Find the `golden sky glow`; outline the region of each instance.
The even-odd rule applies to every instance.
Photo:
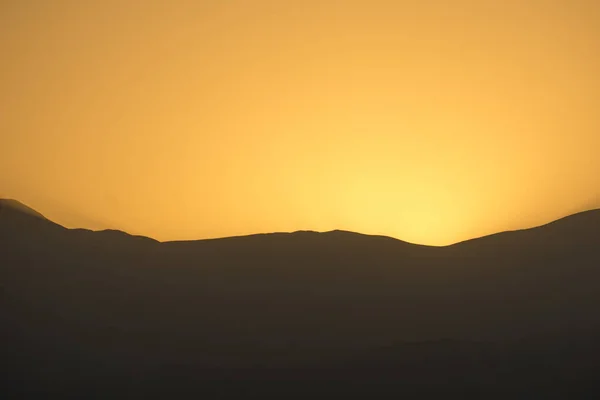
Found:
[[[600,0],[431,0],[409,1],[353,0],[71,1],[2,0],[0,6],[0,197],[17,198],[63,225],[93,228],[117,228],[163,240],[204,238],[273,231],[344,229],[392,236],[416,243],[445,244],[506,229],[533,226],[583,209],[600,207]]]

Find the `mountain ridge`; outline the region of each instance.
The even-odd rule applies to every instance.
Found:
[[[103,232],[106,234],[121,234],[132,237],[150,240],[159,243],[190,243],[221,240],[225,240],[271,236],[277,236],[310,235],[314,234],[326,236],[330,236],[334,235],[351,237],[350,236],[367,238],[391,240],[410,245],[417,246],[435,248],[448,248],[466,244],[483,239],[505,235],[509,234],[529,231],[547,227],[586,217],[590,217],[600,219],[600,208],[583,211],[568,215],[536,226],[502,231],[468,239],[447,245],[429,245],[413,243],[397,238],[385,235],[375,234],[368,234],[359,232],[337,229],[327,231],[299,230],[287,232],[281,232],[277,231],[273,232],[256,233],[210,238],[161,241],[157,240],[149,236],[141,235],[134,235],[122,230],[115,229],[93,230],[82,228],[66,228],[64,229],[94,232]],[[61,225],[44,217],[42,214],[32,208],[17,200],[0,198],[0,210],[3,208],[27,215],[43,219],[62,227]]]
[[[277,233],[183,242],[160,242],[119,232],[64,228],[12,203],[1,202],[0,215],[0,340],[5,344],[0,363],[0,392],[15,398],[41,398],[22,396],[32,390],[61,394],[57,398],[87,398],[91,392],[103,398],[148,398],[164,389],[161,398],[172,398],[191,391],[210,399],[202,388],[211,387],[234,398],[247,397],[248,387],[236,395],[230,389],[249,381],[253,393],[264,393],[277,384],[283,392],[274,398],[289,398],[287,390],[310,389],[298,398],[311,398],[324,381],[345,398],[360,392],[359,398],[381,398],[391,388],[409,398],[439,398],[451,393],[496,394],[501,398],[533,398],[550,381],[552,396],[560,389],[563,398],[574,398],[572,392],[600,393],[597,383],[600,361],[600,219],[600,210],[580,213],[537,228],[501,233],[451,246],[437,247],[414,245],[393,238],[364,235],[345,231]],[[433,389],[432,397],[422,396],[424,387]]]
[[[39,218],[44,219],[48,219],[32,208],[14,199],[6,199],[0,198],[0,213],[4,209],[10,210],[18,212]]]

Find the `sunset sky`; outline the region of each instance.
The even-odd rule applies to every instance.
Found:
[[[594,0],[284,0],[138,1],[0,0],[0,197],[16,198],[66,227],[114,228],[163,240],[196,239],[276,231],[342,229],[390,236],[416,243],[442,245],[503,230],[535,226],[575,212],[600,207],[600,1]]]

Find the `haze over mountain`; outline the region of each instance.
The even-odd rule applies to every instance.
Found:
[[[4,0],[0,4],[0,197],[16,197],[65,227],[111,228],[142,234],[162,241],[233,236],[260,232],[340,229],[385,235],[420,244],[442,245],[525,226],[535,226],[582,209],[600,207],[600,117],[600,0],[308,0],[32,1]]]
[[[0,293],[2,349],[2,392],[30,397],[47,395],[141,397],[190,393],[237,398],[240,392],[305,397],[314,396],[322,386],[332,394],[381,397],[388,389],[393,393],[435,397],[450,393],[499,398],[544,394],[577,398],[599,393],[595,384],[600,358],[600,209],[579,213],[536,228],[502,233],[442,247],[416,245],[387,237],[363,235],[346,231],[278,233],[195,241],[162,242],[117,231],[66,229],[16,201],[0,200]]]
[[[600,399],[600,113],[600,0],[288,0],[50,1],[0,0],[0,399],[120,399],[361,398]]]

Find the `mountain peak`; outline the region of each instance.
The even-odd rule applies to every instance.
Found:
[[[47,219],[41,214],[30,207],[16,200],[12,199],[0,199],[0,212],[3,212],[5,210],[12,210],[12,211],[43,219]]]

